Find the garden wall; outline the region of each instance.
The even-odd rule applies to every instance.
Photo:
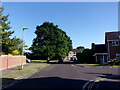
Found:
[[[1,55],[0,58],[0,70],[6,69],[17,66],[22,64],[26,64],[26,56],[19,56],[5,55]]]

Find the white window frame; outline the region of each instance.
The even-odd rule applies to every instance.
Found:
[[[120,54],[118,53],[116,53],[116,59],[120,59]]]
[[[113,41],[112,42],[112,46],[119,46],[119,41]],[[116,43],[118,42],[118,44]]]

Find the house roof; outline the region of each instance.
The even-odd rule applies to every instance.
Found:
[[[76,52],[81,52],[81,50],[75,49],[74,49],[71,51],[78,53]]]
[[[107,53],[107,49],[105,44],[99,44],[95,45],[95,53]]]
[[[115,31],[117,32],[107,32],[105,33],[106,39],[107,40],[119,40],[120,38],[120,31]]]

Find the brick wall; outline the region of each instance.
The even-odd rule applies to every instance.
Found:
[[[0,58],[0,70],[1,70],[13,67],[20,65],[23,63],[24,64],[26,64],[26,56],[17,56],[5,55],[1,55]]]
[[[116,58],[116,53],[119,53],[120,51],[120,46],[119,44],[119,46],[112,46],[112,42],[109,42],[109,47],[110,55],[110,59],[112,59]],[[120,41],[119,43],[120,44]]]

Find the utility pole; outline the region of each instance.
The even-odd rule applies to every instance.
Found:
[[[29,28],[23,28],[22,35],[22,57],[24,54],[24,30]],[[20,70],[24,69],[23,68],[23,62],[21,60],[21,66]]]
[[[24,30],[29,28],[23,28],[22,35],[22,57],[24,54]]]

